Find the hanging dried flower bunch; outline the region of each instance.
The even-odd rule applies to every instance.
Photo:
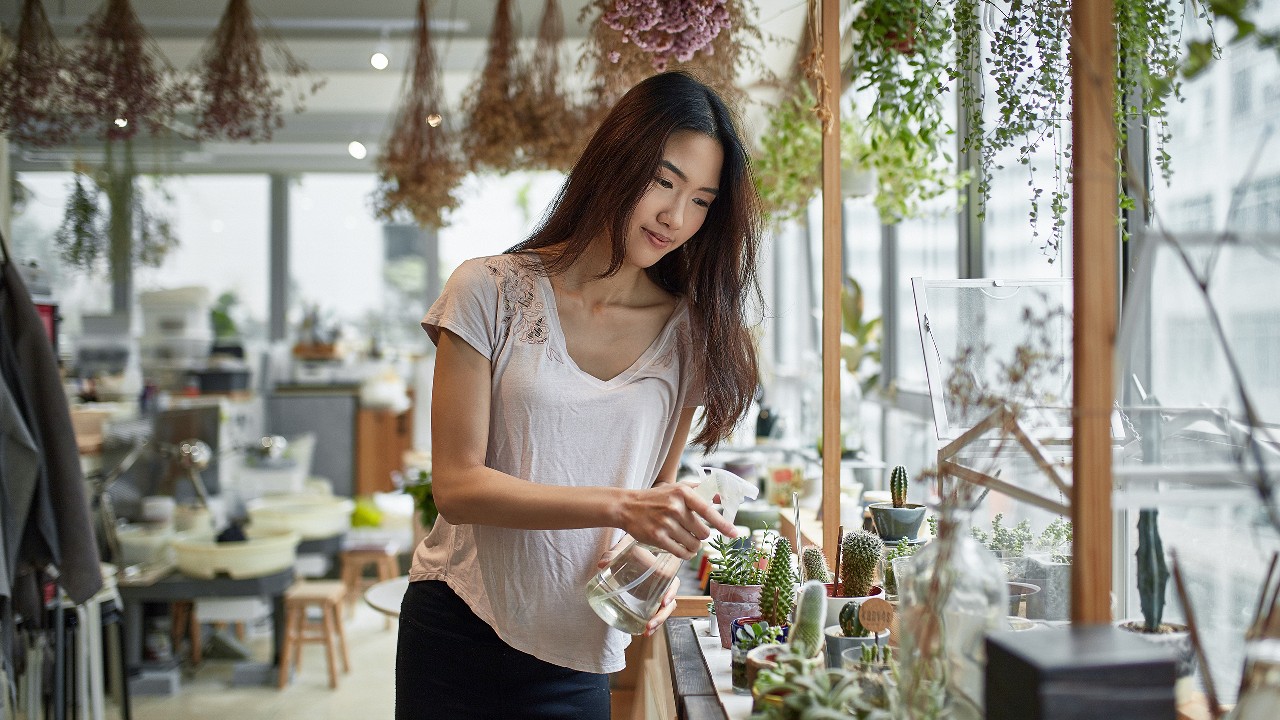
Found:
[[[713,53],[711,43],[729,24],[729,13],[724,0],[613,0],[612,7],[603,14],[600,20],[607,26],[622,33],[624,43],[628,42],[651,55],[654,69],[663,72],[671,58],[688,63],[698,51]]]
[[[415,30],[412,72],[408,75],[409,87],[395,117],[392,132],[377,160],[379,172],[379,187],[372,200],[378,219],[399,222],[407,214],[421,226],[440,227],[444,225],[444,213],[457,207],[459,201],[453,194],[467,172],[449,140],[440,86],[439,67],[431,44],[428,20],[428,0],[419,0]]]
[[[524,166],[533,169],[552,169],[566,171],[570,169],[580,153],[587,137],[581,131],[580,115],[560,83],[559,72],[560,51],[565,32],[562,12],[558,0],[546,0],[534,53],[531,61],[516,78],[514,102],[521,131],[521,143]]]
[[[78,31],[84,36],[84,43],[76,54],[77,78],[73,94],[86,119],[89,129],[112,141],[133,138],[145,126],[152,135],[166,131],[179,108],[192,102],[191,84],[179,77],[142,25],[128,0],[106,0]]]
[[[0,132],[21,143],[43,146],[62,144],[71,140],[77,129],[67,81],[68,55],[66,50],[57,42],[40,0],[24,0],[18,34],[10,55],[0,70]]]
[[[740,111],[747,99],[746,93],[736,85],[736,78],[746,70],[751,70],[768,82],[774,81],[762,57],[763,36],[755,24],[756,9],[752,0],[725,0],[724,9],[727,15],[727,24],[701,53],[696,54],[686,62],[676,58],[666,64],[666,70],[688,70],[719,92],[730,106]],[[579,68],[593,74],[590,92],[591,102],[586,123],[590,132],[623,94],[641,80],[656,73],[652,54],[642,49],[604,22],[603,17],[615,7],[615,0],[594,0],[582,10],[580,21],[595,13]]]
[[[107,247],[107,235],[100,203],[100,191],[93,179],[77,169],[64,213],[64,219],[55,234],[54,239],[62,259],[68,266],[90,270],[94,268]]]
[[[200,137],[206,139],[269,141],[274,131],[284,125],[282,97],[289,91],[295,112],[302,112],[307,97],[320,89],[325,81],[313,78],[306,87],[297,81],[310,73],[309,68],[292,54],[275,33],[265,26],[258,32],[248,0],[230,0],[213,35],[201,53],[196,83],[199,96],[197,130]],[[282,73],[290,81],[272,84],[264,50],[270,51],[280,66]]]
[[[519,164],[518,151],[522,129],[513,101],[514,81],[516,73],[515,41],[510,0],[499,0],[497,6],[488,42],[487,57],[476,90],[464,103],[466,125],[462,137],[462,149],[470,171],[486,169],[502,173],[517,168]]]

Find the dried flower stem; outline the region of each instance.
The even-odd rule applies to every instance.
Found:
[[[10,58],[6,59],[0,72],[0,132],[21,143],[42,146],[50,146],[70,142],[76,131],[75,115],[65,78],[69,75],[68,53],[56,39],[42,5],[42,0],[24,0],[17,38]]]

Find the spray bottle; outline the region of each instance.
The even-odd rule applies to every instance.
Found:
[[[615,628],[634,635],[644,634],[649,620],[656,612],[675,579],[681,560],[677,556],[624,535],[618,553],[611,562],[588,581],[586,588],[589,604],[602,619]],[[722,516],[732,524],[739,505],[747,498],[755,499],[759,491],[757,486],[728,471],[717,468],[699,468],[702,479],[694,493],[710,503],[717,494],[721,497]]]

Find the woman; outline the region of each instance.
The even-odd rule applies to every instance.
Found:
[[[466,261],[455,272],[422,323],[437,348],[432,404],[433,490],[441,517],[416,552],[402,609],[397,664],[397,718],[609,718],[608,674],[621,669],[628,636],[602,623],[586,603],[585,584],[606,561],[621,532],[687,559],[714,528],[732,535],[733,528],[685,484],[674,481],[697,405],[705,408],[696,441],[709,449],[727,436],[747,408],[756,386],[756,356],[743,319],[746,300],[756,289],[754,269],[759,217],[745,149],[725,104],[712,90],[684,73],[665,73],[640,82],[617,103],[590,141],[538,231],[503,255]],[[646,628],[653,633],[673,610],[674,587]]]

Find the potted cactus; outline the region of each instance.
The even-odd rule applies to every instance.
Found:
[[[874,523],[880,538],[886,542],[896,542],[904,537],[915,541],[919,528],[923,521],[926,509],[922,504],[907,502],[908,474],[905,466],[899,465],[892,469],[890,480],[891,503],[874,503],[868,506]]]
[[[760,599],[760,617],[771,625],[783,628],[782,635],[786,637],[792,610],[795,606],[796,594],[795,595],[796,575],[792,565],[792,545],[785,537],[779,537],[774,545],[772,556],[767,568]]]
[[[830,668],[841,668],[841,655],[847,648],[869,645],[882,645],[886,643],[891,632],[887,629],[874,636],[862,623],[860,617],[863,602],[869,598],[861,598],[846,602],[840,612],[837,624],[831,625],[824,629],[826,651],[825,656],[826,666]]]
[[[708,559],[713,568],[710,574],[710,593],[715,606],[714,618],[717,624],[717,631],[724,649],[730,649],[732,637],[731,622],[738,617],[756,616],[760,615],[760,596],[765,573],[760,564],[768,557],[768,547],[762,544],[752,544],[744,540],[733,541],[721,536],[709,542],[708,546],[714,551]]]
[[[1177,677],[1182,678],[1194,674],[1196,666],[1194,650],[1187,625],[1162,622],[1167,585],[1170,575],[1165,561],[1162,541],[1159,533],[1156,509],[1140,510],[1138,524],[1137,579],[1142,615],[1142,620],[1125,620],[1118,623],[1120,628],[1134,633],[1148,641],[1165,647],[1177,657]]]
[[[887,549],[884,564],[884,590],[887,595],[895,597],[898,593],[896,578],[893,571],[893,559],[913,556],[920,546],[912,543],[906,538],[902,538],[892,547]]]
[[[802,586],[797,604],[795,620],[791,628],[788,644],[791,652],[805,658],[817,657],[823,646],[823,627],[826,616],[826,591],[823,582],[816,580],[809,580]]]
[[[883,594],[882,588],[875,584],[877,572],[884,556],[884,545],[876,534],[863,530],[855,530],[842,536],[836,581],[831,585],[827,611],[827,617],[837,617],[846,603],[854,599],[879,596]]]
[[[815,545],[809,545],[804,548],[801,554],[800,570],[802,583],[812,580],[816,580],[825,585],[831,581],[831,575],[828,562],[822,549]]]

